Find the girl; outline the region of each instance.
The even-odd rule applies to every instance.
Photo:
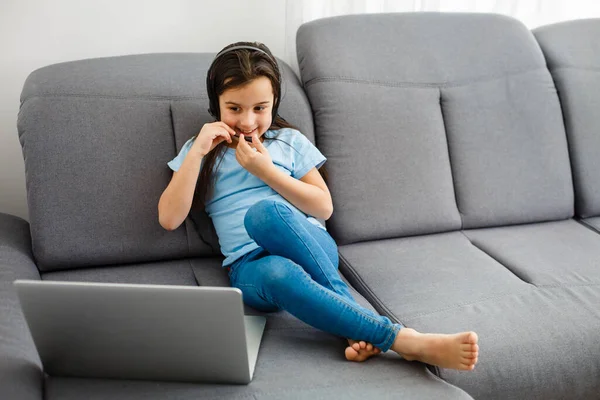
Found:
[[[216,56],[207,73],[207,88],[210,111],[217,121],[205,124],[197,135],[186,142],[178,155],[167,164],[175,171],[159,202],[159,222],[166,230],[174,230],[184,221],[190,211],[193,201],[204,207],[213,222],[232,286],[241,289],[245,303],[264,312],[286,310],[303,321],[317,328],[349,339],[345,354],[348,360],[363,361],[371,356],[391,349],[408,360],[416,360],[446,368],[473,370],[478,358],[477,336],[473,331],[454,334],[424,334],[402,326],[359,305],[338,273],[338,254],[335,242],[316,218],[327,220],[333,212],[332,200],[327,185],[318,170],[326,160],[316,147],[277,114],[281,96],[281,76],[277,62],[267,47],[259,43],[239,42],[226,47]]]

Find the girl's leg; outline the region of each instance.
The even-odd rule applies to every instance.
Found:
[[[284,309],[305,322],[319,329],[345,337],[362,339],[372,343],[383,351],[391,349],[410,360],[417,360],[447,368],[472,370],[476,364],[478,351],[476,333],[464,332],[452,335],[422,334],[392,322],[388,319],[358,305],[337,273],[337,249],[333,241],[326,232],[309,223],[303,215],[281,202],[265,201],[258,203],[249,210],[245,223],[250,235],[267,249],[261,249],[258,256],[234,267],[231,272],[232,284],[242,289],[245,301],[257,308],[265,310]],[[317,239],[322,231],[333,246],[327,246],[327,240]],[[328,264],[319,249],[324,252],[329,260]],[[360,351],[359,358],[365,354]]]
[[[247,212],[244,222],[247,232],[256,243],[271,254],[287,258],[299,265],[317,282],[327,288],[355,302],[348,287],[340,277],[338,271],[339,260],[336,243],[327,231],[316,226],[308,221],[305,216],[295,209],[290,208],[287,204],[274,200],[263,200],[252,206]]]
[[[472,370],[477,362],[478,354],[477,335],[473,332],[464,332],[450,335],[444,334],[422,334],[411,329],[392,324],[390,320],[382,316],[375,316],[365,313],[363,308],[355,303],[315,282],[302,267],[287,258],[271,255],[261,248],[242,262],[234,264],[230,272],[232,286],[241,288],[245,302],[258,309],[269,311],[284,309],[303,321],[317,328],[339,336],[361,338],[372,343],[383,351],[390,349],[409,360],[417,360],[442,367],[463,370]]]
[[[265,251],[246,261],[235,265],[230,273],[231,285],[242,290],[244,301],[249,305],[264,311],[279,309],[286,310],[299,319],[318,329],[340,336],[364,340],[386,352],[391,346],[401,326],[393,323],[387,318],[369,313],[354,301],[319,284],[298,264],[287,258],[269,254]]]
[[[340,277],[338,271],[339,259],[337,245],[326,230],[320,228],[309,222],[304,214],[285,203],[273,200],[265,200],[257,203],[248,210],[244,221],[247,232],[260,246],[271,254],[285,257],[290,259],[303,268],[316,282],[356,303],[347,285]],[[380,350],[363,341],[356,341],[348,338],[349,347],[344,351],[347,359],[357,361],[363,361],[373,355],[379,354]],[[377,317],[379,315],[369,309],[364,308],[365,312]]]

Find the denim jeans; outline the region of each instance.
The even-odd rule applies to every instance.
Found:
[[[230,267],[229,274],[231,285],[240,289],[245,303],[258,310],[266,312],[285,310],[304,322],[318,329],[346,338],[370,342],[384,352],[389,349],[402,325],[392,323],[389,319],[359,305],[352,296],[348,287],[340,277],[338,271],[338,256],[336,244],[327,231],[310,223],[304,215],[283,202],[274,200],[264,200],[258,202],[249,209],[245,217],[244,224],[249,235],[260,247],[236,260]]]

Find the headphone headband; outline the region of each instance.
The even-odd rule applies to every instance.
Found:
[[[238,46],[234,46],[223,50],[216,55],[213,61],[215,60],[222,55],[228,53],[228,52],[240,49],[246,49],[258,51],[266,55],[270,58],[271,58],[268,53],[267,53],[263,50],[259,48],[254,46],[244,45],[240,45]]]

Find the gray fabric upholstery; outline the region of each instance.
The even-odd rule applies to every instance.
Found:
[[[533,32],[545,56],[548,67],[554,79],[561,102],[571,155],[575,193],[575,206],[577,214],[582,217],[600,216],[600,163],[597,158],[600,148],[600,136],[598,132],[600,125],[600,59],[600,19],[589,19],[564,22],[538,28]]]
[[[592,218],[587,218],[581,221],[583,224],[595,230],[600,233],[600,217],[594,217]]]
[[[43,374],[41,363],[22,313],[12,282],[17,279],[28,279],[39,280],[40,276],[31,255],[31,241],[29,235],[29,226],[27,222],[20,218],[0,213],[0,399],[37,400],[42,400]]]
[[[468,374],[441,369],[441,377],[465,390],[475,398],[497,399],[533,399],[592,398],[600,391],[600,383],[595,378],[600,372],[600,340],[596,332],[600,331],[599,286],[600,272],[589,263],[600,244],[599,236],[572,221],[555,223],[479,230],[354,244],[340,247],[344,263],[343,272],[354,286],[383,313],[411,328],[424,332],[451,333],[474,329],[479,335],[481,354],[476,370]],[[537,279],[538,284],[529,284],[528,279]]]
[[[340,268],[350,281],[379,311],[402,323],[407,319],[421,314],[457,306],[520,291],[528,286],[491,257],[475,248],[461,231],[442,234],[374,241],[341,246],[339,250],[342,264]],[[398,305],[394,311],[386,305]]]
[[[445,380],[463,389],[476,399],[520,400],[547,399],[597,399],[600,392],[600,337],[598,333],[600,329],[600,292],[597,286],[573,286],[563,287],[530,287],[518,293],[509,294],[407,319],[406,324],[420,331],[440,331],[446,333],[456,332],[467,327],[479,332],[481,353],[478,365],[473,373],[466,374],[462,372],[442,369],[439,374]]]
[[[476,247],[488,254],[503,265],[518,278],[537,287],[548,287],[600,285],[600,235],[572,220],[561,221],[539,224],[466,231],[466,235]]]
[[[82,268],[67,270],[47,272],[42,274],[42,280],[84,282],[130,283],[141,284],[154,284],[169,285],[198,286],[190,259],[182,259],[176,260],[142,264],[135,264]]]
[[[416,13],[412,14],[382,14],[338,17],[315,21],[301,26],[296,37],[302,80],[314,110],[318,144],[329,160],[335,211],[328,226],[340,243],[439,232],[465,227],[482,227],[566,218],[573,215],[573,194],[568,155],[559,102],[543,57],[532,34],[519,21],[498,15]]]

